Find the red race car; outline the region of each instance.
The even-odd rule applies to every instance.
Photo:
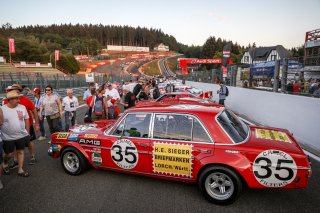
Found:
[[[136,108],[147,107],[164,106],[178,104],[192,104],[208,106],[215,106],[219,105],[215,103],[215,101],[208,99],[203,99],[196,96],[190,93],[186,92],[173,92],[171,93],[167,93],[161,96],[157,99],[156,100],[144,101],[137,102],[135,106]]]
[[[60,156],[62,166],[67,174],[74,175],[79,175],[90,166],[97,169],[106,169],[163,179],[197,183],[205,198],[214,203],[224,205],[234,202],[238,197],[245,186],[252,188],[306,188],[312,172],[308,158],[290,132],[284,129],[247,125],[242,121],[231,111],[221,106],[207,107],[196,105],[173,105],[175,106],[161,107],[135,108],[128,110],[116,121],[102,121],[90,124],[76,126],[69,132],[56,133],[52,135],[52,144],[47,153],[55,158]]]

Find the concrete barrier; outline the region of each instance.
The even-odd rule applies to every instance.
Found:
[[[229,91],[229,95],[226,100],[225,105],[236,113],[243,115],[262,125],[288,129],[300,143],[302,147],[308,151],[320,156],[320,99],[318,98],[307,97],[262,91],[247,89],[246,88],[232,87],[228,86]],[[187,81],[185,84],[199,88],[205,91],[213,91],[214,99],[218,101],[218,96],[216,92],[219,88],[220,85]]]

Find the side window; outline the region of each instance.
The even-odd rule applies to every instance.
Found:
[[[185,115],[173,115],[161,114],[157,114],[155,117],[154,126],[153,137],[161,139],[178,140],[191,141],[192,125],[193,120],[194,119],[189,116]]]
[[[151,114],[128,114],[125,120],[125,122],[123,130],[123,136],[132,137],[144,138],[148,138],[149,136],[149,128],[150,124]]]
[[[120,122],[115,130],[114,129],[113,135],[120,136],[121,136],[123,131],[126,118],[124,118],[121,122],[121,124]]]
[[[193,129],[192,131],[193,141],[198,142],[209,142],[207,143],[211,142],[211,141],[207,133],[203,127],[199,122],[197,119],[193,119]]]

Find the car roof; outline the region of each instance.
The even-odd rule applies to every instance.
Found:
[[[135,112],[153,112],[160,113],[164,112],[169,113],[180,113],[193,114],[210,113],[215,115],[220,113],[220,112],[224,110],[225,107],[221,105],[213,106],[205,106],[194,104],[175,104],[177,105],[163,106],[146,107],[136,108],[131,108],[126,111],[126,112],[130,113]]]

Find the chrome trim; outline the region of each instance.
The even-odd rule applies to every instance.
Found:
[[[149,136],[148,138],[130,137],[125,136],[125,138],[133,138],[137,139],[137,138],[141,139],[158,140],[168,140],[170,139],[161,139],[155,138],[153,137],[154,123],[155,118],[156,114],[174,115],[178,115],[189,116],[197,120],[202,127],[205,131],[208,137],[211,141],[209,142],[199,142],[193,141],[173,140],[171,138],[170,141],[175,141],[192,143],[205,144],[215,144],[215,142],[212,137],[209,133],[207,129],[203,124],[199,118],[195,115],[186,113],[182,113],[162,112],[158,112],[160,113],[154,112],[156,113],[148,112],[129,112],[118,121],[115,125],[111,131],[108,132],[111,134],[106,134],[106,132],[103,133],[107,136],[121,137],[117,135],[113,135],[114,132],[117,127],[128,115],[133,114],[151,114],[150,122],[149,127]]]
[[[80,147],[98,148],[105,150],[111,150],[111,146],[110,148],[104,147],[100,147],[89,145],[84,145]],[[143,154],[153,154],[147,151],[139,151],[136,153]]]
[[[215,144],[215,143],[213,139],[209,133],[206,128],[197,116],[192,114],[184,113],[177,113],[167,112],[169,113],[163,112],[158,112],[160,113],[155,112],[154,115],[154,119],[157,114],[174,115],[180,115],[187,116],[185,115],[192,117],[197,120],[205,131],[208,137],[211,141],[209,142],[203,142],[187,141],[179,140],[167,139],[163,139],[153,138],[153,134],[154,122],[152,124],[152,138],[150,139],[157,140],[168,140],[184,142],[193,143],[211,144]],[[191,134],[192,136],[192,131]]]
[[[230,139],[233,144],[223,144],[215,143],[215,145],[226,145],[228,146],[233,145],[237,145],[242,144],[247,142],[251,135],[251,131],[250,127],[246,124],[248,127],[248,132],[247,136],[244,140],[244,141],[237,143],[236,143],[224,129],[218,120],[217,121],[218,117],[227,109],[223,109],[225,110],[220,111],[215,117],[216,124],[217,122],[219,126],[228,137]],[[237,115],[236,116],[239,118]]]

